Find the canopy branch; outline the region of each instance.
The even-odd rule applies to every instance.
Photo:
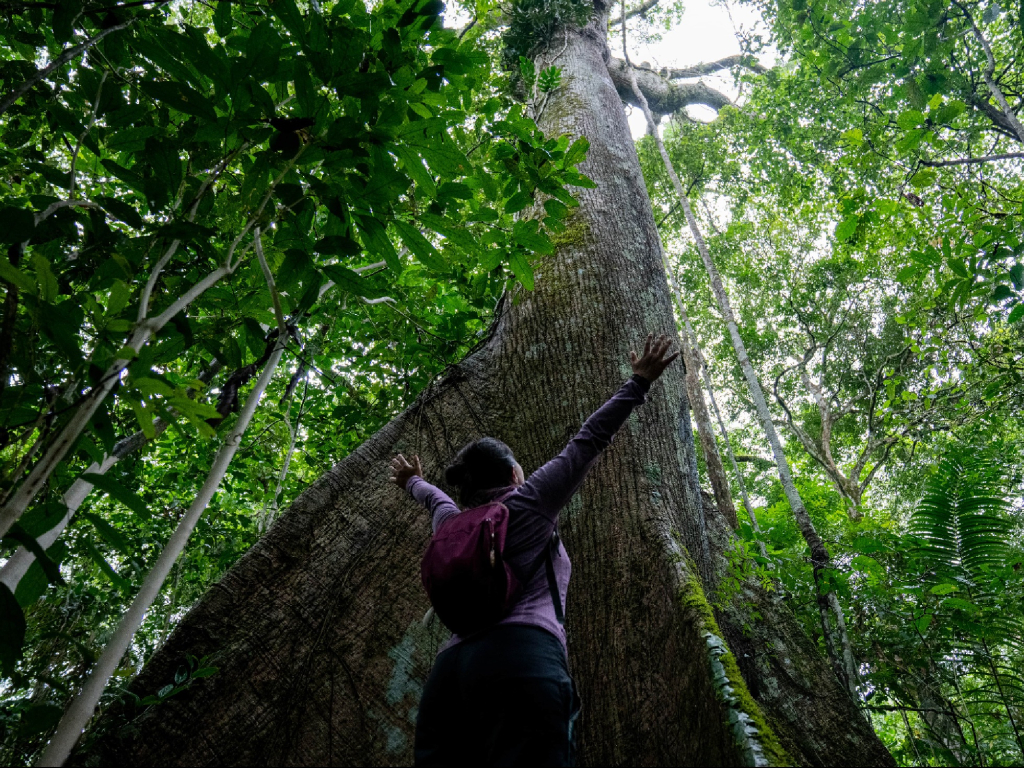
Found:
[[[992,162],[1010,159],[1024,159],[1024,152],[1009,152],[1011,153],[996,154],[983,157],[958,159],[943,161],[937,161],[921,160],[921,165],[932,167],[944,167]]]
[[[627,65],[623,60],[612,57],[608,61],[608,70],[620,98],[628,104],[639,107],[640,105],[633,92],[630,77],[630,69],[636,76],[636,82],[645,97],[652,112],[659,117],[677,112],[690,105],[704,105],[716,110],[732,104],[731,100],[723,93],[701,82],[693,83],[672,83],[653,70]]]
[[[658,71],[661,76],[670,80],[702,77],[700,76],[711,74],[738,66],[742,66],[756,73],[762,73],[768,70],[760,64],[754,56],[747,54],[736,54],[709,62],[699,63],[688,67],[680,68],[664,67]]]
[[[638,16],[642,16],[654,8],[659,4],[660,0],[646,0],[643,4],[634,9],[627,12],[626,15],[626,19],[630,19]],[[608,25],[613,26],[621,25],[622,20],[622,15],[610,21]]]

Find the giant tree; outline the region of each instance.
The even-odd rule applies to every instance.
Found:
[[[190,658],[209,658],[218,671],[156,705],[136,710],[127,702],[111,707],[88,736],[78,759],[121,759],[141,763],[392,763],[409,760],[418,693],[445,630],[422,616],[428,605],[418,583],[418,557],[430,532],[426,517],[386,481],[387,461],[395,451],[420,453],[432,482],[461,443],[483,434],[501,435],[529,471],[551,456],[628,373],[626,351],[649,330],[669,331],[674,323],[658,234],[626,119],[609,68],[606,5],[562,1],[519,6],[534,13],[510,14],[510,35],[517,35],[538,72],[560,69],[560,79],[550,75],[537,119],[545,135],[585,136],[590,148],[582,168],[592,181],[553,240],[553,254],[534,263],[535,289],[506,292],[491,330],[465,358],[428,386],[411,406],[305,491],[246,555],[189,611],[131,687],[143,698],[172,684]],[[585,701],[582,725],[583,761],[597,763],[889,764],[891,760],[848,694],[784,608],[752,583],[715,615],[704,595],[713,588],[731,533],[724,521],[703,505],[692,470],[692,434],[678,427],[686,404],[681,370],[668,373],[596,468],[562,518],[562,532],[577,568],[567,605],[570,658]],[[552,207],[549,200],[526,207],[514,226],[522,232]],[[510,180],[531,194],[538,181],[524,171]],[[513,115],[511,125],[528,144],[535,135]],[[292,34],[301,37],[309,18],[291,17]],[[410,233],[410,247],[426,248]],[[380,64],[363,58],[371,72]]]

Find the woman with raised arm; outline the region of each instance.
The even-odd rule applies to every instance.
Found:
[[[488,436],[462,447],[444,474],[448,483],[457,487],[463,510],[499,500],[509,511],[504,556],[523,587],[510,611],[497,623],[466,638],[455,634],[437,657],[423,692],[416,723],[415,765],[492,765],[567,766],[575,764],[575,722],[580,705],[568,670],[563,612],[571,568],[567,553],[557,536],[557,517],[634,408],[642,404],[648,389],[679,353],[668,355],[669,338],[648,335],[642,356],[629,352],[634,375],[599,409],[591,415],[562,452],[527,478],[506,444]],[[424,480],[418,456],[410,463],[400,453],[392,462],[392,482],[405,489],[431,513],[434,533],[461,510],[450,497]]]

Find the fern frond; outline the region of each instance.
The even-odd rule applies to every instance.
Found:
[[[1000,463],[966,445],[954,450],[941,460],[926,484],[924,493],[910,521],[910,533],[920,540],[917,553],[938,575],[968,580],[979,587],[984,582],[989,571],[1003,566],[1011,555],[1007,541],[1011,531],[1011,524],[1006,514],[1010,506],[1005,482],[1006,470]]]

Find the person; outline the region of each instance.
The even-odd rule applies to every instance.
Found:
[[[580,703],[568,670],[565,631],[562,621],[571,568],[565,548],[557,537],[558,515],[634,408],[643,403],[650,386],[679,354],[668,354],[670,340],[649,334],[642,355],[630,352],[633,376],[588,419],[562,452],[527,478],[507,445],[489,436],[463,446],[445,473],[446,481],[457,488],[462,508],[472,508],[499,499],[510,511],[505,556],[523,587],[518,600],[502,621],[469,637],[453,636],[437,656],[425,686],[417,714],[414,748],[415,765],[569,766],[575,762],[575,725]],[[460,509],[448,495],[424,480],[418,455],[409,461],[399,453],[392,462],[391,480],[431,512],[434,532]]]

